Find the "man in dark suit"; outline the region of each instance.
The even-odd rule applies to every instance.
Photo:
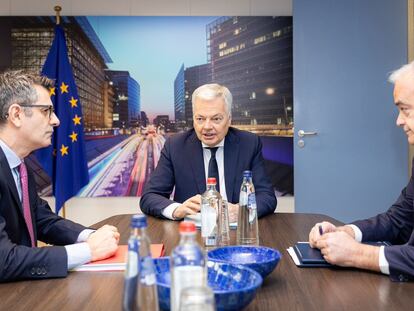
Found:
[[[86,228],[80,225],[60,217],[53,213],[47,203],[38,196],[32,174],[27,168],[23,159],[34,150],[50,145],[54,126],[59,126],[59,121],[54,112],[48,89],[52,86],[53,82],[45,77],[25,73],[21,71],[11,71],[0,74],[0,281],[10,281],[22,279],[35,279],[67,276],[67,270],[92,260],[103,259],[112,255],[116,251],[119,237],[116,227],[106,225],[95,231]],[[38,239],[47,243],[62,246],[36,247]]]
[[[206,84],[195,90],[192,96],[194,129],[171,137],[166,141],[157,166],[145,187],[140,203],[142,211],[153,216],[174,219],[181,219],[186,216],[200,211],[201,195],[206,189],[206,178],[209,174],[209,167],[213,159],[217,161],[216,169],[219,188],[222,197],[229,202],[230,220],[236,220],[237,216],[240,187],[243,179],[242,175],[244,170],[251,170],[256,192],[257,208],[259,217],[273,213],[276,207],[276,199],[274,192],[265,172],[262,155],[262,145],[258,136],[251,133],[230,128],[231,118],[232,95],[226,87],[216,84]],[[169,198],[174,189],[174,200]]]
[[[414,281],[414,185],[414,169],[410,181],[397,200],[386,212],[365,220],[359,220],[349,225],[337,227],[328,222],[317,223],[310,231],[309,238],[311,246],[319,248],[327,261],[337,265],[354,267],[371,270],[388,274],[393,281]],[[408,138],[409,144],[414,145],[414,62],[404,66],[392,73],[389,79],[394,85],[394,101],[399,113],[396,123],[403,128]],[[390,241],[393,246],[374,246],[361,244],[361,241]]]

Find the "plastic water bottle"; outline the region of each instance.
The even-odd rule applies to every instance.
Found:
[[[128,258],[125,276],[125,280],[123,306],[123,310],[140,310],[159,311],[155,271],[155,270],[150,250],[150,241],[146,233],[147,223],[147,219],[145,215],[133,215],[131,222],[131,234],[128,243]]]
[[[222,198],[220,194],[216,189],[216,178],[207,178],[207,187],[206,191],[202,194],[201,201],[201,235],[204,241],[204,244],[206,248],[218,246],[218,213],[220,209]]]
[[[259,245],[259,235],[258,228],[257,209],[256,202],[255,189],[252,180],[252,171],[243,171],[243,181],[241,186],[239,202],[239,209],[237,231],[237,244],[242,245]]]
[[[138,215],[134,215],[131,220],[131,233],[128,242],[127,264],[126,265],[124,285],[123,302],[123,310],[126,311],[135,310],[136,299],[137,293],[137,286],[139,263],[139,247],[138,243],[139,229],[138,225],[139,221]]]
[[[139,223],[140,228],[139,233],[138,239],[139,249],[139,262],[140,264],[139,269],[137,290],[138,294],[137,305],[139,311],[159,311],[155,269],[153,261],[151,254],[150,245],[151,245],[150,240],[146,232],[147,224],[147,217],[144,215],[139,215],[140,222]]]
[[[170,260],[171,280],[171,295],[170,299],[172,311],[178,311],[180,304],[180,297],[182,289],[197,286],[207,286],[207,276],[206,257],[203,250],[196,241],[196,228],[194,223],[184,221],[179,224],[179,230],[181,238],[179,244],[172,252]]]

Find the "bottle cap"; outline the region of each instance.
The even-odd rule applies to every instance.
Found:
[[[137,215],[133,215],[131,219],[131,227],[136,228],[142,228],[147,227],[147,217],[144,215],[143,215],[135,214]]]
[[[179,226],[179,232],[182,233],[188,233],[195,232],[196,230],[196,228],[195,223],[188,221],[182,221]]]
[[[216,178],[214,177],[211,177],[207,178],[207,184],[209,185],[213,184],[216,185]]]
[[[243,171],[243,177],[252,177],[252,171],[248,170],[244,170],[246,171]]]

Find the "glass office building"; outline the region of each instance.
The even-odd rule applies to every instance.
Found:
[[[125,128],[135,127],[139,126],[139,122],[141,113],[140,108],[140,86],[138,82],[130,76],[129,71],[123,71],[107,70],[106,72],[112,83],[115,95],[115,103],[113,109],[113,123],[114,127]]]
[[[226,85],[233,95],[232,123],[237,125],[270,125],[291,126],[293,122],[293,95],[292,32],[292,17],[222,17],[207,25],[207,40],[208,60],[211,64],[212,81]]]
[[[62,25],[65,30],[69,61],[71,63],[84,115],[84,126],[86,131],[106,127],[105,116],[111,113],[109,106],[107,106],[109,110],[105,112],[104,97],[104,88],[106,63],[113,62],[89,23],[86,17],[62,17]],[[40,72],[44,63],[54,37],[54,31],[55,17],[3,17],[0,22],[0,32],[3,36],[0,51],[2,58],[0,65],[0,70],[8,68]]]
[[[184,73],[185,83],[185,118],[187,125],[192,127],[193,123],[192,112],[193,114],[192,105],[192,95],[195,90],[200,86],[207,83],[211,83],[211,64],[205,64],[191,67],[185,69]]]

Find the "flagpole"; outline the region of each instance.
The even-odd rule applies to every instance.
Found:
[[[54,6],[54,9],[56,13],[56,25],[59,25],[60,23],[60,13],[62,9],[60,6]],[[62,217],[65,218],[66,218],[66,209],[65,205],[67,204],[63,204],[62,209]]]
[[[56,24],[59,25],[60,23],[60,11],[63,9],[59,6],[55,6],[54,9],[56,13]]]

